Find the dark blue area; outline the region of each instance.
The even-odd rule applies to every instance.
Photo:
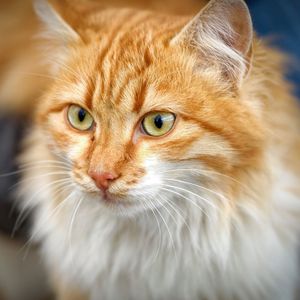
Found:
[[[250,9],[252,15],[254,26],[260,36],[269,36],[274,37],[274,44],[286,52],[287,52],[295,58],[295,62],[289,71],[288,77],[293,81],[296,89],[296,94],[300,99],[300,0],[248,0],[247,3]]]
[[[0,234],[4,233],[11,237],[12,231],[15,226],[15,223],[19,214],[16,209],[13,209],[13,202],[16,198],[14,193],[16,188],[15,184],[20,180],[18,174],[11,173],[17,170],[15,159],[19,153],[21,145],[20,141],[22,140],[25,131],[28,125],[25,119],[10,115],[6,115],[0,114],[0,142],[1,140],[0,149]],[[19,237],[26,236],[28,219],[27,221],[21,223],[14,235]]]

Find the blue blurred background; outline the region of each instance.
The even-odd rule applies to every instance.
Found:
[[[295,62],[289,70],[288,76],[294,83],[296,88],[295,92],[300,99],[300,23],[300,0],[248,0],[247,3],[250,9],[252,15],[254,26],[260,36],[264,36],[273,37],[273,43],[280,48],[294,57]]]

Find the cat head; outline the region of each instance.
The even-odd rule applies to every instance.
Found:
[[[260,124],[242,99],[242,88],[250,69],[252,50],[252,25],[248,10],[244,2],[240,0],[221,1],[213,0],[191,20],[186,17],[164,16],[153,12],[128,9],[103,9],[94,4],[90,7],[66,7],[67,14],[42,1],[37,4],[37,11],[47,27],[42,36],[48,41],[45,55],[50,63],[49,69],[55,80],[40,102],[37,113],[37,123],[44,132],[51,151],[69,162],[71,179],[83,196],[111,209],[132,212],[160,206],[174,197],[184,201],[192,197],[201,206],[207,205],[207,198],[218,198],[219,192],[227,195],[236,189],[234,180],[224,180],[228,178],[234,178],[256,164],[260,157],[262,141]]]

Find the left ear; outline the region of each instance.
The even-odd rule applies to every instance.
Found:
[[[198,60],[197,64],[203,67],[217,66],[221,71],[223,76],[227,79],[233,81],[235,85],[240,86],[242,80],[248,72],[251,61],[253,32],[251,19],[249,11],[243,0],[211,0],[190,23],[188,23],[176,37],[171,41],[171,45],[178,44],[190,47],[197,52]]]
[[[80,36],[75,30],[62,16],[55,7],[46,0],[35,0],[35,9],[36,13],[44,25],[43,29],[39,35],[39,38],[43,40],[42,44],[46,51],[42,51],[46,53],[44,60],[45,62],[51,64],[51,73],[56,73],[57,71],[67,58],[68,58],[70,50],[70,46],[74,44],[82,41]]]

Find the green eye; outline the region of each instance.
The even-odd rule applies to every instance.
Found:
[[[94,125],[94,121],[92,117],[86,110],[79,106],[75,105],[71,105],[68,109],[67,115],[69,123],[71,124],[71,126],[78,130],[82,131],[86,131],[90,129]]]
[[[175,115],[171,113],[167,112],[152,112],[145,116],[145,117],[142,122],[142,127],[145,133],[151,136],[157,137],[162,136],[171,130],[174,124],[175,120]]]

